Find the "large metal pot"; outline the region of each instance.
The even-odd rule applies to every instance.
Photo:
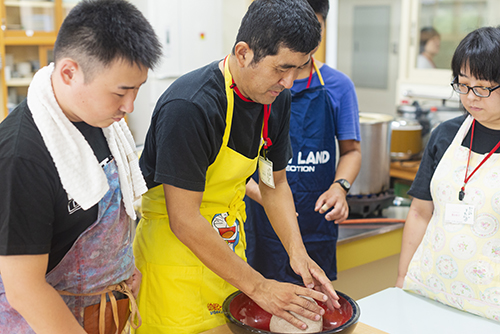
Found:
[[[390,154],[391,134],[391,124],[393,117],[385,114],[369,113],[359,113],[361,137],[361,143],[362,163],[360,171],[348,194],[353,195],[365,195],[378,194],[389,189],[390,185],[390,166],[391,158]]]

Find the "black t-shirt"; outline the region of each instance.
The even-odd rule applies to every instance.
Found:
[[[55,267],[69,250],[80,234],[84,231],[97,219],[98,204],[85,211],[74,203],[63,188],[54,163],[35,124],[31,113],[25,100],[0,124],[0,255],[49,254],[48,272]],[[107,143],[101,129],[92,127],[83,123],[72,123],[79,129],[91,146],[99,161],[105,161],[111,155]]]
[[[442,123],[433,131],[426,147],[417,173],[408,194],[416,198],[423,200],[432,200],[430,189],[430,183],[436,168],[444,154],[453,140],[460,127],[468,115],[463,115]],[[487,128],[476,121],[473,140],[472,151],[479,154],[485,154],[490,152],[500,140],[500,130],[495,130]],[[462,146],[469,148],[470,144],[472,125],[462,143]],[[495,152],[500,154],[500,148]]]
[[[176,80],[160,97],[154,111],[151,124],[146,137],[144,149],[139,162],[149,189],[163,183],[194,191],[204,191],[207,169],[215,160],[221,146],[226,123],[227,103],[223,76],[216,61],[206,66],[189,73]],[[234,93],[234,108],[232,126],[228,146],[232,149],[248,158],[256,158],[260,144],[263,118],[263,105],[252,102],[245,102]],[[291,96],[289,91],[285,90],[276,99],[272,105],[269,123],[269,137],[273,143],[266,156],[273,162],[274,171],[284,169],[292,155],[289,133],[289,125]]]

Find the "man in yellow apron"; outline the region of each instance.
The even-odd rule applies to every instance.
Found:
[[[303,295],[330,302],[330,306],[339,306],[332,286],[323,271],[306,253],[297,224],[291,191],[286,180],[285,168],[292,154],[289,137],[290,93],[284,88],[290,88],[301,67],[309,63],[311,52],[320,40],[320,26],[314,13],[306,2],[286,0],[253,2],[243,20],[232,53],[227,57],[185,75],[172,84],[160,98],[155,109],[140,163],[149,189],[142,202],[143,217],[138,227],[134,247],[137,266],[144,276],[138,301],[143,323],[136,333],[198,333],[225,323],[221,304],[229,294],[239,288],[266,310],[289,321],[298,327],[305,328],[305,324],[286,311],[294,311],[314,320],[325,311],[299,297]],[[269,218],[290,256],[292,268],[303,278],[305,287],[268,280],[251,268],[245,261],[245,240],[243,224],[246,218],[243,199],[246,181],[255,170],[259,160],[262,182],[261,191]]]

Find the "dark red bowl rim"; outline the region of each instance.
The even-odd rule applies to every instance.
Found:
[[[229,310],[230,305],[232,300],[238,295],[242,293],[242,292],[238,290],[230,295],[226,298],[223,304],[223,311],[228,321],[252,333],[261,334],[281,334],[264,330],[254,328],[244,324],[238,320],[233,316]],[[360,313],[360,308],[356,301],[340,291],[336,291],[336,293],[350,303],[353,311],[351,318],[344,324],[336,328],[329,330],[315,333],[318,334],[329,334],[338,333],[349,327],[353,325],[359,321]]]

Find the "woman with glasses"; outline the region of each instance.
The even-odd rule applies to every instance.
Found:
[[[398,273],[397,286],[462,310],[495,320],[500,322],[500,89],[500,28],[486,27],[473,31],[464,38],[456,49],[452,60],[453,88],[459,95],[467,114],[443,123],[434,131],[427,146],[418,172],[408,194],[414,197],[405,226]]]

